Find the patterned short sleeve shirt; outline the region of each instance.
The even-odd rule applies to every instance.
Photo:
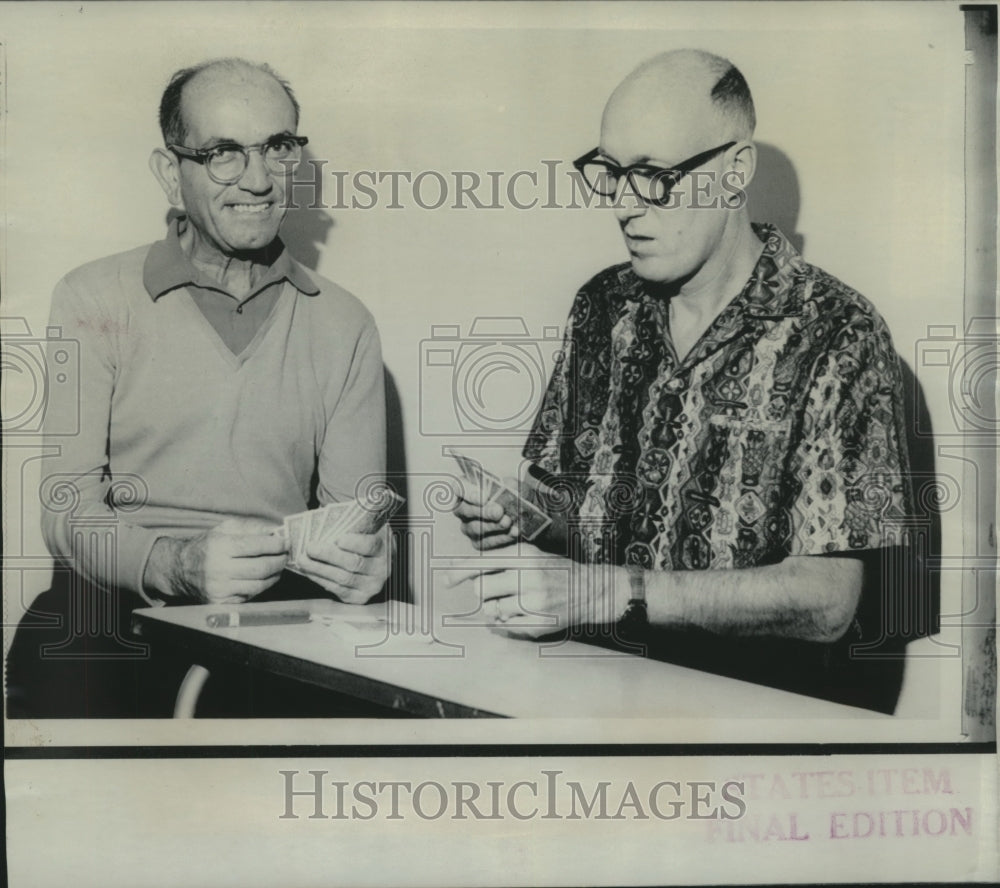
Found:
[[[670,570],[730,569],[776,563],[788,556],[860,551],[897,544],[893,529],[910,512],[900,369],[886,324],[866,298],[803,259],[775,227],[754,226],[765,247],[749,281],[682,360],[670,340],[667,299],[625,264],[602,271],[579,291],[573,305],[561,353],[525,450],[525,457],[553,475],[566,493],[569,517],[582,531],[584,559]]]

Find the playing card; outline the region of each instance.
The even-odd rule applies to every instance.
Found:
[[[323,542],[334,537],[335,531],[338,525],[344,518],[347,513],[351,511],[355,504],[353,500],[328,504],[319,510],[319,514],[313,521],[312,531],[313,535],[312,540]]]
[[[320,517],[317,510],[309,510],[303,514],[302,531],[302,554],[306,554],[306,549],[313,537],[313,524],[315,519]]]
[[[326,539],[335,541],[346,532],[350,532],[360,518],[363,510],[357,500],[352,500],[347,507],[327,529],[326,535]]]
[[[499,477],[491,472],[482,468],[479,463],[474,463],[472,468],[474,475],[474,481],[479,484],[484,498],[488,502],[504,487],[503,483]]]
[[[532,540],[551,524],[551,518],[541,510],[504,485],[492,499],[503,507],[504,511],[518,527],[522,537],[528,541]]]
[[[465,478],[470,480],[473,478],[470,467],[470,459],[452,447],[445,447],[443,451],[446,455],[451,457],[455,460],[459,467],[460,471]]]
[[[284,518],[284,525],[289,542],[289,555],[288,566],[295,568],[299,566],[305,547],[307,539],[306,534],[306,523],[309,517],[310,512],[303,512]]]
[[[393,491],[387,488],[382,488],[378,493],[376,498],[359,503],[359,513],[350,528],[350,532],[369,534],[378,532],[385,524],[391,516],[405,501]]]
[[[356,500],[329,504],[319,509],[308,511],[285,517],[281,531],[289,542],[289,557],[286,568],[309,577],[307,547],[311,542],[334,543],[345,533],[353,532],[369,534],[378,532],[405,500],[386,488],[377,492],[375,496],[363,502]]]
[[[454,448],[446,447],[443,452],[456,460],[463,475],[469,482],[480,487],[484,496],[484,500],[490,500],[500,489],[503,485],[499,477],[485,469],[479,461],[464,454]]]

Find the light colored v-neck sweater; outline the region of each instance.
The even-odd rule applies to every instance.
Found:
[[[150,550],[158,536],[196,534],[233,515],[276,521],[308,507],[313,488],[320,504],[352,497],[362,479],[385,474],[385,402],[380,343],[373,318],[357,299],[333,283],[310,273],[320,292],[310,296],[286,282],[276,304],[250,343],[237,356],[227,347],[183,287],[152,300],[143,285],[143,267],[149,246],[93,262],[70,273],[55,288],[50,322],[79,354],[78,385],[74,384],[75,360],[68,361],[69,384],[50,385],[45,441],[60,451],[43,462],[43,533],[51,552],[88,578],[142,594],[141,581]],[[111,526],[117,543],[111,552],[74,541],[74,530]],[[79,404],[79,433],[61,435],[72,425]],[[66,348],[50,345],[50,363]]]

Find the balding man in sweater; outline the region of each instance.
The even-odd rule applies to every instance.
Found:
[[[184,665],[154,650],[152,658],[137,657],[127,638],[131,608],[151,604],[243,601],[261,596],[298,598],[327,593],[347,602],[365,603],[383,588],[389,564],[386,535],[352,535],[309,551],[313,583],[285,572],[288,542],[278,530],[285,515],[355,496],[359,484],[385,474],[385,409],[379,337],[372,316],[352,294],[308,271],[289,255],[277,234],[286,212],[286,186],[306,139],[297,134],[299,107],[290,88],[268,67],[225,58],[177,72],[165,90],[159,111],[164,147],[153,150],[150,167],[177,213],[165,240],[83,266],[64,277],[55,290],[50,323],[80,344],[80,434],[59,442],[59,453],[45,464],[52,496],[43,497],[43,533],[58,563],[54,588],[41,596],[22,623],[9,658],[8,714],[29,716],[168,715],[169,693],[157,693]],[[52,654],[78,614],[101,595],[112,597],[117,623],[110,631],[78,635],[60,656]],[[75,543],[79,521],[114,522],[114,552]],[[69,408],[54,390],[47,412],[54,418]],[[41,615],[55,612],[67,616],[67,624],[51,628]],[[73,508],[63,510],[68,484]]]

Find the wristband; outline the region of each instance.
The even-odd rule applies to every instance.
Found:
[[[626,639],[634,639],[642,637],[648,629],[649,625],[645,586],[645,576],[644,571],[641,567],[630,564],[627,568],[629,574],[630,596],[624,612],[618,622],[618,626]]]

